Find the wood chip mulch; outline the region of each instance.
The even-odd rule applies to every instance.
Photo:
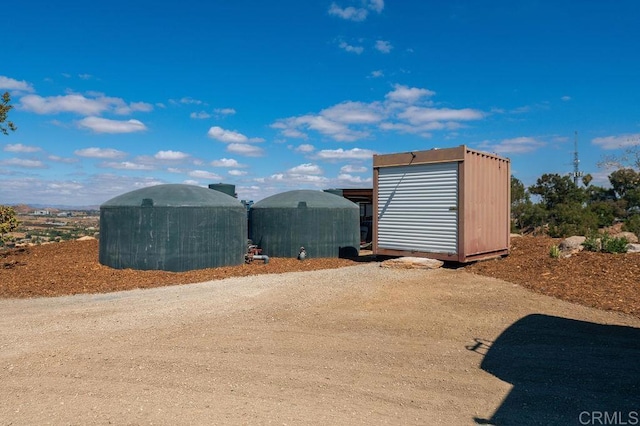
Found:
[[[100,293],[202,282],[226,278],[297,271],[306,271],[344,267],[354,265],[355,261],[344,259],[308,259],[302,260],[284,258],[271,258],[268,264],[257,260],[251,263],[234,266],[204,269],[178,273],[162,271],[141,271],[129,269],[115,269],[102,265],[98,261],[99,247],[97,239],[87,241],[70,241],[16,249],[0,252],[0,298],[13,298],[46,297],[87,293]]]
[[[178,273],[155,271],[118,270],[98,264],[98,241],[72,241],[10,250],[0,251],[0,298],[20,298],[57,296],[84,293],[102,293],[140,288],[146,288],[208,281],[230,277],[336,268],[354,265],[356,261],[344,259],[307,259],[301,262],[295,259],[271,258],[268,264],[258,261],[237,266],[207,269]],[[511,255],[500,259],[479,262],[466,266],[464,270],[477,274],[499,278],[525,287],[535,292],[596,308],[621,312],[640,317],[640,253],[620,254],[595,253],[583,251],[568,258],[554,259],[549,256],[549,248],[561,240],[544,237],[526,236],[512,239]]]
[[[538,293],[596,308],[621,312],[640,317],[640,253],[612,254],[583,251],[566,258],[553,259],[549,254],[550,246],[560,243],[561,239],[525,236],[512,239],[510,256],[499,259],[475,263],[465,268],[468,272],[499,278],[520,285]]]

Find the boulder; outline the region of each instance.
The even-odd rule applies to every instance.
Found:
[[[439,268],[443,266],[444,262],[435,259],[416,257],[402,257],[400,258],[392,259],[384,261],[379,266],[387,268],[406,269],[435,269]]]
[[[640,253],[640,244],[629,244],[625,247],[627,248],[627,253]]]
[[[637,244],[639,241],[638,237],[632,232],[620,232],[614,235],[613,236],[613,237],[618,238],[625,238],[629,243],[633,244]]]
[[[96,240],[96,238],[89,236],[84,236],[76,239],[78,240],[76,241],[87,241]]]
[[[577,252],[583,250],[583,246],[582,245],[587,238],[583,236],[571,236],[562,241],[559,245],[560,250],[564,252]]]

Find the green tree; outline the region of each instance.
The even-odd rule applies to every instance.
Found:
[[[521,230],[534,230],[548,223],[549,217],[549,213],[541,203],[533,203],[530,201],[525,205],[523,207],[522,212],[518,224]]]
[[[589,204],[588,210],[593,213],[597,216],[597,223],[598,227],[610,226],[615,222],[616,217],[620,217],[620,210],[617,204],[617,201],[609,200],[604,201],[596,201]]]
[[[8,92],[5,92],[2,96],[2,100],[0,103],[0,130],[3,134],[8,135],[9,131],[15,131],[17,128],[12,121],[8,121],[8,113],[13,107],[10,103],[11,100]],[[6,125],[4,124],[6,121]]]
[[[617,199],[615,192],[612,188],[606,188],[599,186],[590,186],[585,189],[587,196],[587,202],[592,202],[613,200]]]
[[[631,192],[638,189],[640,186],[640,173],[630,168],[623,168],[612,172],[609,176],[609,180],[616,194],[619,199],[627,199]]]
[[[561,204],[569,204],[576,203],[581,204],[587,200],[586,194],[584,190],[576,185],[569,176],[561,176],[557,174],[544,174],[542,177],[538,178],[536,184],[528,188],[531,194],[539,195],[547,210],[551,211]]]
[[[19,223],[17,219],[15,210],[9,206],[0,205],[0,242],[4,243],[8,239],[6,234],[13,231],[18,227]]]
[[[531,205],[530,197],[523,183],[518,179],[511,175],[511,212],[512,226],[513,230],[523,229],[522,218],[523,220],[523,214],[527,208]]]
[[[581,203],[573,202],[559,204],[550,212],[549,227],[549,234],[553,237],[564,237],[574,235],[587,235],[589,232],[598,228],[598,218],[597,214],[584,207]]]

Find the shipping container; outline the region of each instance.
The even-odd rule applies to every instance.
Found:
[[[379,155],[373,156],[374,199],[373,252],[377,255],[428,257],[447,261],[466,262],[505,255],[509,253],[510,221],[510,160],[496,155],[470,149],[464,146],[452,148]]]

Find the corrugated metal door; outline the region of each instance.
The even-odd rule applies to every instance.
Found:
[[[389,167],[381,167],[378,171],[378,248],[383,249],[403,250],[438,253],[457,253],[458,224],[458,162]]]

